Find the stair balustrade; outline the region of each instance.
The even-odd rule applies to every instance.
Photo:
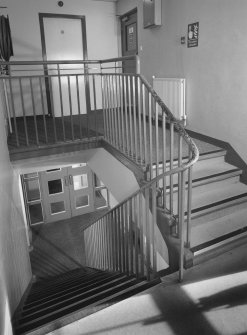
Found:
[[[6,119],[9,123],[8,143],[10,152],[38,149],[69,143],[89,143],[100,146],[100,141],[105,141],[144,169],[146,178],[144,185],[138,191],[118,205],[85,230],[85,247],[87,266],[102,269],[116,270],[142,277],[153,278],[162,266],[162,249],[158,237],[159,231],[168,226],[179,239],[179,279],[183,280],[184,244],[190,245],[190,229],[192,178],[192,167],[198,158],[198,149],[186,132],[181,122],[177,120],[145,79],[140,73],[140,64],[138,56],[132,56],[98,61],[21,61],[2,63],[4,70],[0,78],[3,95],[2,99],[6,107]],[[133,58],[136,62],[135,73],[123,73],[124,64],[129,61],[133,62]]]

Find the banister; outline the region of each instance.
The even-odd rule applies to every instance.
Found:
[[[114,62],[118,61],[135,60],[137,56],[133,55],[135,56],[127,56],[112,58],[101,60],[45,60],[25,61],[13,61],[13,60],[9,62],[3,61],[1,61],[1,65],[28,65],[46,65],[52,64],[50,65],[59,64],[101,64]]]
[[[140,62],[139,55],[101,60],[22,61],[1,62],[1,65],[16,66],[10,75],[0,75],[1,79],[6,81],[9,86],[9,97],[11,106],[17,146],[20,145],[16,120],[15,107],[18,106],[18,117],[22,109],[27,147],[30,145],[28,136],[25,109],[24,93],[29,93],[29,86],[32,100],[32,113],[35,129],[36,144],[40,146],[37,122],[41,122],[41,118],[37,121],[36,102],[46,133],[46,122],[52,120],[54,133],[56,133],[56,116],[61,116],[63,125],[62,134],[64,143],[67,139],[67,134],[64,128],[64,110],[69,110],[72,141],[78,140],[82,141],[84,138],[98,140],[97,115],[96,110],[103,108],[104,132],[103,139],[134,161],[146,167],[147,179],[140,189],[135,192],[102,216],[84,232],[90,236],[96,237],[101,228],[104,232],[104,238],[97,240],[101,249],[104,241],[107,251],[103,260],[94,259],[96,263],[105,266],[109,264],[118,270],[134,272],[138,277],[140,264],[141,276],[145,271],[150,279],[151,267],[155,272],[156,264],[156,249],[154,233],[157,222],[156,212],[158,207],[157,190],[161,190],[160,195],[163,209],[172,216],[175,208],[178,217],[177,232],[180,242],[180,258],[179,277],[182,281],[183,273],[184,235],[183,228],[186,214],[187,225],[186,229],[186,244],[189,245],[190,233],[192,166],[198,159],[199,153],[194,141],[190,138],[180,120],[176,119],[170,110],[147,81],[140,73]],[[93,111],[94,123],[95,128],[90,136],[89,117],[86,125],[87,136],[82,138],[81,118],[79,123],[80,131],[80,137],[75,139],[72,110],[77,108],[75,115],[81,117],[80,103],[83,97],[88,102],[87,113]],[[44,107],[44,98],[52,98],[53,89],[57,90],[56,113],[50,113],[51,118],[46,121],[47,111]],[[129,60],[135,61],[136,73],[124,73],[120,71],[119,61],[123,63]],[[85,65],[85,73],[72,72],[79,69],[69,69],[71,73],[63,72],[62,65]],[[33,69],[27,68],[27,74],[17,76],[18,66],[32,66],[39,74],[28,74]],[[175,137],[178,137],[178,160],[174,159]],[[169,131],[170,147],[167,154],[166,149],[166,141],[167,131]],[[86,94],[80,83],[85,78],[88,84]],[[187,145],[188,155],[184,159],[182,154],[183,145]],[[166,166],[166,155],[170,153],[170,165]],[[188,186],[186,195],[186,174],[188,170]],[[61,87],[61,80],[64,76],[65,80],[65,86]],[[71,93],[72,89],[75,100],[72,104]],[[187,199],[187,215],[185,208],[185,195]],[[54,69],[47,68],[50,65],[58,65]],[[176,197],[177,207],[172,205]],[[89,68],[89,64],[99,66]],[[46,70],[40,75],[42,67]],[[111,64],[103,68],[102,64]],[[163,146],[160,155],[159,146]],[[115,253],[111,260],[110,253]],[[111,67],[116,72],[110,72]],[[54,108],[51,99],[50,106]],[[40,68],[34,68],[39,65],[43,66]],[[177,184],[173,183],[177,177]],[[128,258],[132,263],[128,265]],[[56,136],[55,143],[59,142]],[[128,248],[132,249],[128,254]],[[18,91],[21,97],[18,98]]]

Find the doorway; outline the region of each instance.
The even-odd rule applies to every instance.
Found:
[[[137,8],[135,8],[135,9],[127,13],[120,17],[121,25],[121,38],[122,52],[122,56],[128,56],[137,55],[138,53],[138,34],[137,29],[138,31],[137,20]],[[123,72],[128,73],[135,73],[136,69],[136,65],[134,60],[131,60],[123,62]]]
[[[27,220],[30,226],[38,224],[56,222],[103,209],[108,208],[109,204],[109,193],[107,188],[92,171],[86,163],[80,163],[69,166],[63,167],[58,167],[43,171],[25,174],[21,176],[22,182],[23,194],[26,211]]]
[[[44,61],[52,61],[50,60],[61,61],[68,60],[72,61],[88,59],[86,33],[86,23],[85,16],[59,14],[39,13],[39,17],[41,37],[42,55]],[[67,64],[61,66],[58,73],[57,65],[44,66],[44,73],[55,75],[54,77],[50,78],[47,77],[45,81],[48,110],[49,114],[57,117],[61,115],[61,108],[65,116],[72,110],[72,114],[78,114],[78,107],[84,113],[90,111],[89,79],[87,75],[87,68],[80,64]],[[77,106],[77,85],[79,86],[80,98],[80,107]],[[79,82],[76,84],[76,75],[80,75],[78,78]],[[56,75],[61,74],[61,81]],[[70,89],[70,97],[66,93]],[[62,102],[60,94],[63,98]]]

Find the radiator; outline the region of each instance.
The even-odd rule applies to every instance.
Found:
[[[153,77],[153,87],[156,92],[166,105],[175,117],[186,122],[185,97],[185,78],[159,78]]]

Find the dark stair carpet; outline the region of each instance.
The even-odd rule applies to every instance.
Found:
[[[37,282],[33,284],[24,302],[16,313],[14,321],[15,335],[26,334],[45,334],[72,322],[87,316],[97,311],[145,290],[159,283],[160,279],[158,278],[149,282],[145,278],[139,279],[119,272],[105,271],[85,267],[77,269],[48,280]]]

